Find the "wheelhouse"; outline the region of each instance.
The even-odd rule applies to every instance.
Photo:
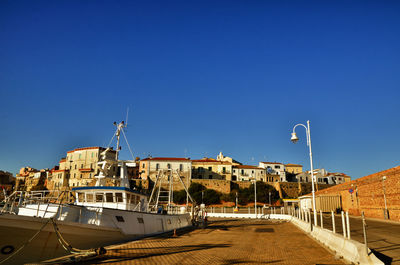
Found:
[[[96,207],[100,207],[118,209],[124,210],[145,211],[147,204],[147,196],[139,193],[139,192],[123,187],[116,187],[98,186],[93,187],[76,187],[71,190],[76,193],[76,205]]]

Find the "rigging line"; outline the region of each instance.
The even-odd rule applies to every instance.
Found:
[[[109,148],[116,134],[115,132],[111,139],[107,147],[108,148]],[[117,130],[118,130],[118,129],[117,128]],[[118,148],[118,147],[117,146],[117,148]]]
[[[135,160],[133,153],[128,142],[127,138],[123,129],[121,129],[122,132],[125,140],[127,144],[129,150],[132,156],[132,159]]]

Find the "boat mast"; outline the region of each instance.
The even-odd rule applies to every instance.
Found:
[[[115,121],[114,124],[117,128],[117,130],[115,134],[117,136],[117,140],[116,157],[116,161],[118,161],[118,157],[120,149],[119,142],[120,144],[120,135],[121,131],[125,126],[126,128],[124,121],[123,121],[118,124]]]

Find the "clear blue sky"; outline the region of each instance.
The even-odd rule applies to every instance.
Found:
[[[107,145],[114,131],[112,122],[125,119],[126,107],[130,108],[127,136],[135,155],[142,158],[148,155],[200,158],[205,156],[216,157],[219,151],[246,164],[256,164],[260,161],[277,161],[303,164],[308,169],[309,163],[304,129],[298,127],[299,143],[294,146],[289,140],[293,125],[310,120],[315,167],[323,167],[330,171],[344,172],[355,178],[399,165],[400,155],[400,1],[87,1],[9,1],[0,1],[0,169],[16,173],[20,167],[51,168],[70,150],[78,147]],[[123,157],[129,158],[126,148]]]

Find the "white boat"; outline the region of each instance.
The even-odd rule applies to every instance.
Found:
[[[167,208],[168,211],[160,210],[159,204],[151,205],[146,196],[127,187],[128,180],[125,174],[126,170],[126,161],[109,161],[103,160],[100,164],[102,168],[101,173],[97,176],[98,180],[95,187],[76,187],[71,190],[75,193],[76,202],[72,204],[55,203],[54,198],[44,197],[37,198],[37,193],[16,192],[13,196],[9,197],[0,214],[0,264],[22,264],[42,261],[74,253],[101,253],[107,245],[129,241],[144,237],[163,233],[192,225],[190,213],[186,213],[186,207],[174,207],[170,204]],[[120,170],[119,186],[111,187],[102,185],[109,176],[105,174],[110,163],[118,163]],[[123,127],[123,122],[117,125],[118,149],[120,131]],[[61,195],[57,198],[61,201]],[[115,176],[111,179],[116,180]]]

